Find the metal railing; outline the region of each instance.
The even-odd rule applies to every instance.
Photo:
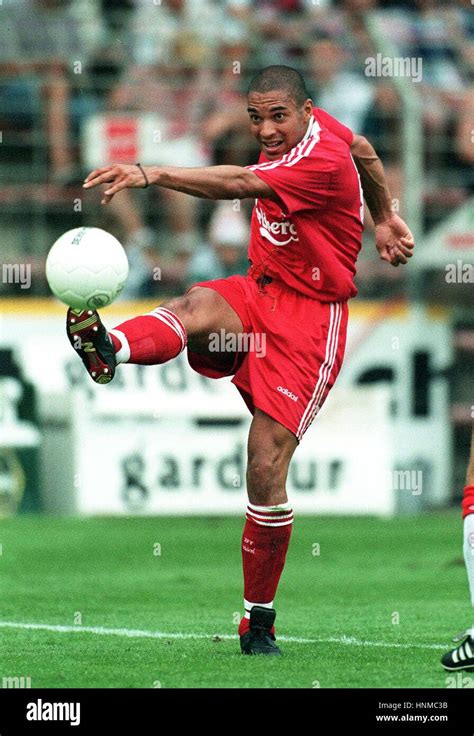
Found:
[[[402,111],[401,120],[402,133],[401,138],[402,143],[401,160],[403,171],[403,196],[402,211],[404,219],[408,222],[418,244],[422,244],[423,224],[423,191],[424,187],[423,166],[423,133],[422,106],[416,87],[409,78],[395,75],[390,78],[400,98]],[[377,53],[392,59],[401,58],[400,52],[384,31],[380,17],[376,14],[367,13],[365,18],[366,26]]]

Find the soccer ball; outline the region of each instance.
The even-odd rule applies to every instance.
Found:
[[[129,269],[126,253],[118,240],[106,231],[93,227],[80,227],[68,231],[58,238],[49,251],[46,262],[46,277],[53,294],[64,303],[75,309],[97,309],[108,305],[120,294],[127,278]]]

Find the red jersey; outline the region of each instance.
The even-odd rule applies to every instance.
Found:
[[[307,296],[326,302],[344,301],[356,295],[357,290],[353,282],[357,257],[361,247],[363,226],[363,199],[359,176],[350,152],[353,135],[350,130],[322,110],[315,108],[305,136],[293,149],[276,161],[270,161],[261,153],[258,164],[247,167],[268,184],[277,195],[280,201],[258,198],[253,211],[248,255],[254,269],[284,283],[291,288]]]

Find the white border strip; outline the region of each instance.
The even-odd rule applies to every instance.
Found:
[[[224,640],[236,640],[239,636],[227,634],[185,633],[138,630],[123,628],[89,627],[85,626],[55,625],[35,623],[0,621],[0,628],[27,630],[40,630],[59,633],[86,633],[103,636],[115,635],[130,638],[173,639],[188,640],[192,639],[201,640],[211,640],[215,637]],[[377,647],[403,649],[417,649],[440,650],[449,649],[449,644],[398,643],[394,642],[361,640],[343,635],[339,637],[331,637],[314,639],[288,636],[278,636],[278,641],[284,642],[308,644],[334,643],[343,645],[365,647]]]

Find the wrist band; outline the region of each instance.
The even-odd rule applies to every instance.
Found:
[[[138,167],[142,174],[145,180],[145,184],[143,188],[147,188],[149,186],[149,182],[145,172],[143,168],[140,163],[137,163],[136,166]]]

